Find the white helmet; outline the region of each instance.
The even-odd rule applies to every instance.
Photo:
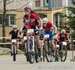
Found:
[[[43,18],[42,21],[44,23],[48,23],[48,18]]]
[[[66,33],[66,31],[67,30],[63,29],[62,28],[61,33]]]
[[[19,28],[15,25],[13,25],[13,30],[15,27],[15,29]]]

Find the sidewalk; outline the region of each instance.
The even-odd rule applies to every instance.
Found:
[[[6,55],[10,54],[11,50],[12,49],[6,48],[4,48],[0,47],[0,55]],[[23,54],[23,51],[19,50],[18,51],[19,54]]]

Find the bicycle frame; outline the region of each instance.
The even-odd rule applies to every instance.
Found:
[[[17,42],[17,40],[16,39],[12,39],[12,48],[10,49],[12,49],[13,61],[16,61],[16,52],[17,46],[16,48]]]
[[[33,44],[32,49],[33,53],[34,51],[34,46],[35,48],[34,43],[34,29],[28,29],[27,34],[29,34],[27,37],[28,48],[28,52],[30,52],[31,48],[30,50],[30,46],[29,43],[30,45],[30,40],[32,40],[32,46]]]
[[[12,53],[15,53],[16,55],[16,50],[17,40],[16,39],[12,39]],[[13,52],[13,47],[15,47],[15,52]]]

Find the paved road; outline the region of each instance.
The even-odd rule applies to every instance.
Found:
[[[25,61],[25,56],[23,55],[17,55],[17,61],[15,62],[12,61],[12,57],[9,55],[4,56],[0,56],[0,70],[75,70],[75,62],[71,62],[70,60],[72,57],[70,56],[72,56],[71,52],[68,52],[68,57],[66,62],[50,62],[52,63],[42,62],[38,63],[30,64]]]

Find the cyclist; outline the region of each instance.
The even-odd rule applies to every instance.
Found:
[[[43,23],[44,35],[49,34],[50,35],[49,40],[50,38],[50,42],[54,48],[56,47],[54,43],[54,38],[55,40],[54,36],[55,38],[55,33],[58,33],[57,32],[57,28],[53,23],[49,22],[47,17],[46,17],[42,19]],[[53,30],[54,27],[55,32]],[[52,27],[53,27],[53,28],[52,29]]]
[[[65,29],[62,29],[60,33],[58,33],[58,43],[60,46],[60,50],[61,48],[61,42],[68,41],[66,40],[70,41],[69,40],[68,34]]]
[[[40,18],[36,13],[32,11],[30,7],[26,7],[24,8],[25,14],[23,18],[23,23],[21,27],[21,31],[25,26],[26,30],[29,29],[34,29],[35,31],[36,27],[41,27],[38,29],[42,29],[42,22]],[[35,36],[37,43],[39,47],[40,48],[41,48],[40,39],[39,35],[35,32]],[[27,33],[27,35],[28,35],[28,34]]]
[[[61,41],[65,41],[68,40],[68,34],[65,29],[62,29],[60,33],[58,35],[58,39],[61,43]]]
[[[17,49],[19,48],[18,39],[19,30],[18,29],[16,25],[14,25],[12,30],[9,32],[9,37],[10,35],[12,41],[12,39],[16,39],[17,41]],[[11,47],[12,49],[12,44]],[[16,50],[16,51],[17,51],[18,50]],[[12,54],[12,53],[11,52],[11,54]]]

